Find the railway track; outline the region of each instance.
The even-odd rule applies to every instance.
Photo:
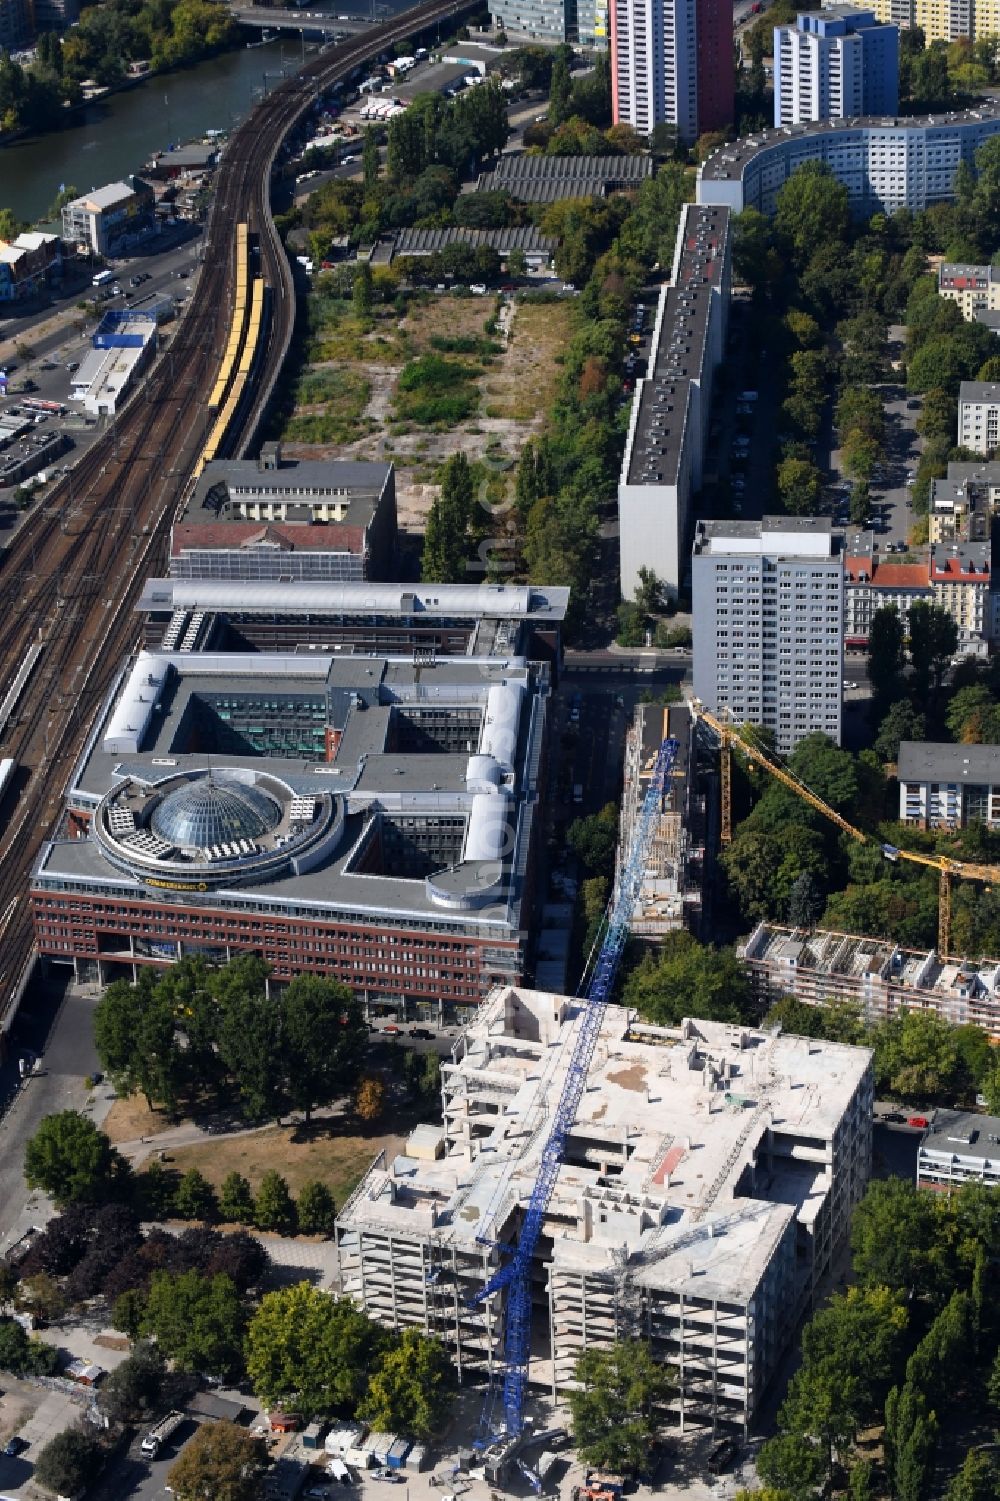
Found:
[[[224,350],[230,322],[230,259],[236,224],[246,221],[257,238],[262,273],[271,289],[271,312],[252,395],[238,416],[229,449],[242,455],[255,441],[294,329],[295,295],[291,270],[270,214],[270,179],[275,157],[287,135],[321,92],[390,45],[470,8],[470,0],[428,0],[355,40],[324,53],[271,93],[233,135],[219,167],[199,282],[169,349],[114,423],[21,529],[0,563],[0,690],[12,679],[30,644],[40,640],[44,647],[16,714],[0,739],[0,754],[18,758],[20,790],[0,831],[0,1037],[6,1033],[34,955],[28,883],[39,852],[58,822],[66,785],[94,719],[139,635],[133,609],[146,576],[162,568],[173,514],[203,445],[208,421],[207,400]]]

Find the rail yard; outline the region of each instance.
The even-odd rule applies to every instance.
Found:
[[[35,647],[35,661],[6,723],[0,725],[0,755],[17,762],[0,827],[0,1028],[5,1034],[34,957],[27,886],[33,863],[59,812],[61,793],[99,707],[138,637],[134,606],[147,575],[159,571],[177,501],[209,449],[242,456],[257,434],[291,337],[296,309],[292,274],[269,210],[271,168],[282,141],[319,93],[391,44],[466,9],[469,0],[430,0],[373,29],[361,38],[325,52],[269,95],[233,135],[220,167],[198,286],[172,344],[121,414],[18,533],[0,561],[0,690],[6,691]],[[254,246],[250,286],[252,303],[243,350],[217,415],[211,410],[231,347],[241,261],[238,244]]]

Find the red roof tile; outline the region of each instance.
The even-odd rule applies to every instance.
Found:
[[[364,528],[344,523],[312,524],[263,523],[259,521],[234,521],[211,523],[177,523],[172,530],[171,556],[178,557],[187,549],[232,549],[257,546],[267,543],[291,550],[320,550],[362,552],[365,541]]]

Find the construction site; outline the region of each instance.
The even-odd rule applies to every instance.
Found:
[[[642,1337],[677,1374],[671,1424],[745,1436],[777,1363],[843,1241],[870,1170],[873,1091],[871,1055],[864,1049],[689,1019],[675,1029],[645,1025],[628,1010],[505,985],[490,994],[442,1067],[442,1124],[419,1126],[395,1161],[376,1160],[336,1222],[342,1286],[372,1317],[392,1328],[414,1327],[440,1337],[453,1352],[460,1379],[510,1378],[512,1317],[528,1331],[523,1380],[555,1398],[570,1386],[579,1353],[624,1337]],[[559,1118],[589,1025],[592,1052],[572,1118],[561,1136]],[[505,1275],[529,1245],[523,1312],[516,1312],[517,1272]]]
[[[845,1001],[857,1005],[865,1022],[878,1022],[905,1010],[930,1013],[956,1026],[971,1025],[981,1027],[996,1045],[1000,1040],[1000,965],[994,960],[943,959],[935,950],[911,950],[889,940],[819,929],[807,930],[761,922],[737,950],[751,976],[758,999],[767,1004],[786,994],[811,1005]]]

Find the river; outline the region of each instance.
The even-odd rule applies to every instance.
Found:
[[[160,76],[83,108],[67,128],[0,148],[0,207],[9,207],[18,218],[35,223],[43,215],[63,186],[75,186],[81,194],[139,170],[155,151],[202,136],[210,129],[229,131],[260,96],[266,72],[271,87],[283,68],[293,72],[302,57],[300,36],[290,31],[280,39],[215,56],[192,67]],[[339,8],[357,14],[355,5],[348,3]],[[396,0],[391,9],[401,9],[408,0]]]

